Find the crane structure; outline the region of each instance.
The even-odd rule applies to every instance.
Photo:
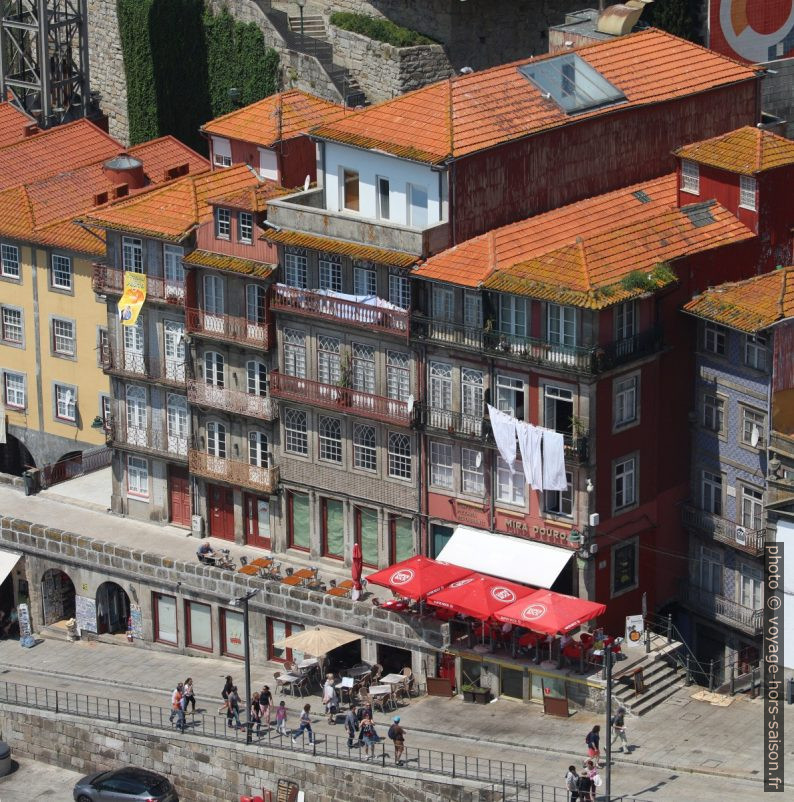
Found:
[[[90,94],[86,0],[0,0],[0,100],[11,99],[36,120],[42,129],[89,115],[95,102]]]

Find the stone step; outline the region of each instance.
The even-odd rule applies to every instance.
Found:
[[[623,686],[613,691],[614,697],[633,715],[640,716],[664,701],[678,691],[683,685],[683,679],[671,666],[666,666],[666,670],[657,672],[647,678],[644,674],[646,692],[640,695],[636,695],[632,686]]]
[[[326,34],[325,24],[322,16],[313,16],[305,15],[303,19],[303,30],[305,35],[309,35],[324,39]],[[290,30],[300,35],[301,27],[301,20],[299,16],[297,17],[290,16],[288,19]]]

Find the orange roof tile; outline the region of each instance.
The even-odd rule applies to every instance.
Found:
[[[685,146],[675,151],[675,155],[688,160],[730,171],[747,175],[754,174],[794,163],[794,142],[767,131],[749,126],[745,126],[729,133]]]
[[[197,173],[209,168],[209,161],[183,143],[172,136],[168,135],[129,148],[127,152],[143,162],[145,174],[152,183],[162,183],[166,178],[165,174],[167,170],[180,165],[188,164],[190,173]]]
[[[284,229],[278,230],[268,228],[266,234],[261,238],[267,241],[293,247],[306,248],[349,256],[354,259],[399,267],[412,267],[420,258],[414,255],[356,243],[351,241],[341,240]]]
[[[0,148],[0,190],[14,185],[31,181],[115,156],[123,149],[119,143],[88,120],[83,119],[56,127]]]
[[[712,288],[695,297],[684,306],[684,310],[696,316],[749,333],[758,332],[781,320],[794,317],[794,267],[788,267],[735,283],[728,283]]]
[[[16,142],[24,138],[23,128],[28,125],[32,124],[34,120],[8,102],[0,102],[0,147]]]
[[[377,148],[401,157],[429,163],[438,163],[521,137],[620,109],[668,100],[755,78],[756,70],[654,28],[580,48],[575,52],[625,95],[626,101],[617,106],[608,106],[570,116],[563,111],[517,70],[524,64],[554,57],[546,55],[454,78],[422,88],[316,128],[312,133],[318,137],[367,148]]]
[[[200,130],[209,134],[270,147],[280,141],[292,138],[305,133],[314,126],[330,123],[352,112],[344,107],[302,91],[290,90],[272,95],[262,100],[217,118],[205,124]]]
[[[261,184],[232,191],[217,197],[209,198],[207,202],[213,205],[221,205],[253,212],[262,212],[266,210],[268,200],[292,193],[294,190],[283,187],[271,180],[265,178]]]
[[[216,269],[260,277],[267,277],[274,271],[275,265],[207,251],[196,249],[183,259],[186,264]]]
[[[575,243],[578,236],[592,237],[615,228],[617,223],[625,225],[647,219],[661,210],[675,207],[677,200],[675,173],[571,204],[494,230],[459,244],[430,258],[415,271],[415,275],[430,280],[437,280],[475,288],[496,269],[503,270],[517,264]]]
[[[84,221],[102,228],[121,230],[159,238],[180,241],[197,225],[212,218],[213,212],[208,198],[239,191],[247,187],[259,185],[260,179],[244,164],[227,169],[214,171],[208,170],[194,176],[189,175],[151,191],[100,209],[85,216]]]

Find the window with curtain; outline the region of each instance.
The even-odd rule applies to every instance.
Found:
[[[298,493],[291,493],[289,497],[289,515],[288,522],[289,546],[309,551],[310,546],[310,503],[308,494]]]
[[[185,609],[187,628],[187,645],[194,648],[211,651],[213,646],[211,622],[211,606],[206,604],[192,601],[186,601]]]
[[[378,563],[378,515],[377,511],[367,508],[356,508],[357,528],[357,539],[362,551],[362,560],[365,565],[375,567]]]
[[[337,500],[329,499],[322,499],[323,555],[342,559],[344,552],[344,518],[343,503]]]
[[[176,597],[155,593],[154,597],[155,641],[172,645],[177,645],[177,630]]]
[[[400,562],[414,555],[415,551],[414,545],[413,524],[410,518],[396,516],[392,516],[390,524],[391,547],[390,554],[390,561],[393,563]]]

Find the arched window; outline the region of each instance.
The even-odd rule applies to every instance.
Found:
[[[226,428],[224,424],[214,421],[207,422],[207,451],[208,455],[221,458],[226,458]]]

